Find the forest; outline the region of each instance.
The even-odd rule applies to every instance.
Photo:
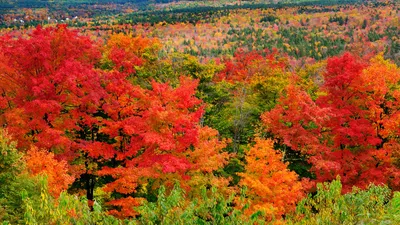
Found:
[[[143,5],[140,1],[74,1],[54,3],[50,1],[9,1],[7,6],[0,2],[0,224],[49,224],[222,224],[400,224],[400,2],[395,1],[150,1]]]

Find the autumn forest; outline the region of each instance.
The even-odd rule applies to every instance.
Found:
[[[395,0],[360,1],[356,0],[212,1],[150,1],[104,0],[41,1],[0,1],[0,224],[51,224],[166,224],[188,225],[203,224],[400,224],[400,2]]]

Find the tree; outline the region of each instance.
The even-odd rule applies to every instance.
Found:
[[[157,57],[157,53],[161,46],[161,45],[157,39],[144,38],[140,36],[136,37],[129,36],[122,33],[118,33],[110,36],[102,50],[103,54],[102,63],[102,67],[105,69],[111,69],[130,74],[136,74],[136,66],[139,66],[143,64],[147,61],[154,61]]]
[[[338,57],[334,57],[328,60],[323,84],[319,90],[325,94],[318,97],[315,102],[304,92],[294,87],[289,87],[288,91],[289,95],[281,98],[277,107],[270,112],[266,112],[263,116],[263,120],[269,130],[287,146],[309,157],[308,161],[313,165],[311,171],[316,175],[317,181],[331,181],[338,175],[342,176],[343,189],[344,193],[350,191],[353,185],[363,188],[367,187],[371,182],[378,185],[384,183],[395,189],[399,188],[397,180],[400,171],[393,162],[397,155],[398,144],[396,124],[388,121],[396,121],[398,108],[397,100],[399,73],[399,69],[393,64],[384,60],[380,54],[368,63],[360,62],[348,53]]]
[[[26,170],[26,165],[23,159],[23,155],[16,149],[16,143],[11,141],[9,136],[5,130],[1,129],[0,132],[0,220],[6,224],[8,223],[19,224],[23,222],[24,213],[26,209],[23,205],[23,199],[20,194],[24,192],[26,197],[37,200],[40,194],[36,185],[36,180],[30,176]]]
[[[273,149],[273,140],[264,140],[257,138],[254,146],[250,148],[246,155],[246,162],[245,171],[239,174],[242,178],[238,185],[247,187],[246,199],[250,206],[246,211],[247,214],[251,214],[257,211],[263,212],[267,220],[271,220],[274,218],[280,219],[283,215],[295,210],[296,203],[303,198],[305,190],[304,182],[304,185],[299,179],[296,173],[288,170],[286,163],[282,162],[282,156],[280,152]]]
[[[23,202],[22,207],[24,210],[23,219],[23,223],[28,225],[45,224],[115,224],[113,225],[123,224],[123,222],[114,217],[107,215],[106,211],[103,210],[98,202],[93,202],[93,209],[89,208],[87,200],[83,197],[79,198],[76,196],[62,192],[56,199],[48,192],[46,180],[42,177],[39,177],[39,181],[36,185],[38,194],[40,194],[40,198],[32,198],[25,192],[21,193]]]
[[[143,215],[137,219],[138,224],[147,224],[151,223],[164,224],[218,224],[264,224],[263,218],[259,218],[255,215],[251,217],[244,215],[242,211],[233,207],[234,201],[233,196],[226,197],[220,193],[216,187],[211,187],[211,191],[208,191],[205,186],[200,187],[200,195],[188,202],[185,198],[185,190],[182,189],[177,183],[168,195],[164,186],[159,187],[157,202],[147,202],[136,209]]]
[[[244,50],[240,50],[235,53],[233,58],[224,60],[225,69],[214,76],[215,90],[229,93],[223,93],[220,99],[213,99],[210,103],[216,105],[206,114],[206,122],[219,130],[221,134],[232,139],[232,148],[234,152],[239,152],[241,147],[251,139],[254,133],[254,128],[259,120],[259,117],[262,112],[271,108],[275,105],[276,100],[288,82],[289,73],[285,72],[286,62],[284,57],[279,57],[275,49],[271,52],[266,50],[264,52],[258,51],[245,52]],[[225,117],[224,121],[219,117]]]
[[[68,166],[66,161],[59,161],[54,158],[54,154],[50,153],[46,150],[39,150],[35,147],[32,147],[27,153],[25,157],[27,168],[31,176],[35,176],[40,175],[45,176],[49,187],[49,192],[55,199],[60,195],[62,191],[66,191],[73,182],[75,178],[68,174]]]
[[[91,41],[86,37],[78,35],[77,31],[67,29],[65,25],[60,25],[54,28],[43,29],[39,27],[34,30],[27,39],[21,37],[14,39],[9,36],[0,37],[0,45],[2,62],[0,63],[1,79],[0,85],[1,95],[1,122],[18,142],[18,148],[25,151],[33,145],[39,149],[44,149],[55,153],[56,160],[65,160],[74,165],[69,168],[75,177],[79,177],[88,168],[87,155],[84,151],[91,138],[94,130],[98,128],[98,110],[101,100],[106,94],[100,83],[101,77],[94,67],[101,57],[96,44]],[[91,201],[91,186],[87,186],[88,197]],[[83,178],[85,183],[90,182],[90,179]]]
[[[353,184],[363,188],[367,187],[370,182],[377,184],[385,183],[395,189],[399,188],[396,179],[400,172],[392,164],[393,151],[386,142],[397,145],[397,139],[381,135],[389,131],[390,126],[381,123],[395,118],[398,106],[395,100],[398,88],[396,84],[400,78],[399,70],[393,64],[383,60],[382,56],[378,56],[370,61],[368,66],[359,62],[350,55],[346,54],[340,57],[328,60],[325,82],[321,89],[326,92],[327,96],[322,96],[315,101],[322,107],[332,110],[333,115],[324,126],[330,127],[331,147],[336,150],[325,155],[328,161],[336,161],[338,168],[337,173],[341,176],[345,191],[350,190],[348,185]],[[328,176],[324,165],[319,164],[320,169],[315,170],[319,177]]]
[[[362,223],[367,224],[372,224],[384,221],[390,223],[395,222],[397,220],[391,217],[391,207],[389,202],[390,198],[390,189],[386,186],[369,185],[366,190],[362,190],[355,188],[349,193],[342,195],[342,187],[339,177],[330,183],[319,183],[317,186],[317,193],[313,196],[310,195],[299,203],[297,207],[295,216],[288,220],[288,224],[358,224]]]
[[[95,187],[105,185],[105,190],[113,194],[110,204],[122,208],[122,212],[111,211],[123,216],[134,216],[133,206],[137,205],[136,192],[146,186],[150,196],[153,191],[150,187],[156,188],[164,182],[167,186],[173,179],[186,180],[195,176],[191,185],[201,182],[219,182],[226,185],[226,180],[213,177],[212,173],[225,165],[229,154],[221,152],[227,141],[218,139],[218,133],[210,128],[200,126],[200,120],[204,112],[202,101],[195,96],[199,80],[182,77],[174,88],[168,83],[159,83],[153,80],[147,89],[131,82],[136,72],[135,67],[147,60],[151,60],[153,45],[146,39],[117,36],[112,38],[105,47],[103,60],[111,60],[111,66],[101,70],[94,65],[107,66],[100,59],[97,44],[62,26],[55,28],[37,28],[28,40],[21,38],[14,40],[7,36],[0,38],[1,60],[0,68],[2,75],[0,107],[2,111],[1,120],[19,142],[19,147],[23,152],[33,146],[27,157],[29,168],[33,174],[47,173],[52,195],[57,195],[71,183],[71,177],[77,178],[70,190],[85,189],[89,203],[93,203]],[[62,160],[68,161],[68,172],[73,176],[66,175],[66,165]],[[56,168],[58,172],[50,171]],[[46,163],[40,160],[47,159]]]
[[[93,112],[95,103],[97,103],[104,92],[100,90],[99,78],[93,69],[93,65],[97,61],[99,54],[94,45],[85,37],[78,36],[77,32],[69,30],[64,26],[44,29],[39,27],[33,32],[30,39],[20,39],[14,40],[7,36],[1,38],[0,45],[5,58],[2,62],[2,79],[6,82],[2,82],[2,122],[7,125],[10,133],[19,141],[18,145],[26,149],[33,143],[40,147],[64,153],[66,159],[73,155],[69,150],[74,147],[70,142],[69,136],[62,131],[79,129],[76,122],[82,117],[87,117],[89,112]]]
[[[133,216],[137,214],[132,208],[140,203],[137,193],[144,185],[149,193],[161,184],[172,186],[174,180],[187,181],[193,176],[198,182],[203,179],[201,173],[208,180],[218,181],[211,176],[212,172],[224,166],[229,155],[220,150],[225,147],[225,142],[218,140],[216,131],[199,125],[200,119],[203,114],[203,106],[201,100],[195,97],[198,81],[182,76],[178,87],[173,88],[167,83],[152,82],[152,88],[147,90],[128,83],[121,89],[121,83],[115,81],[108,84],[106,88],[114,97],[107,99],[103,106],[104,112],[110,117],[104,121],[105,126],[100,129],[101,133],[108,136],[112,141],[110,147],[111,155],[115,154],[114,163],[105,166],[99,171],[99,175],[112,177],[112,181],[106,184],[105,191],[114,193],[117,197],[109,203],[122,208],[121,212],[113,209],[112,213],[119,216]]]

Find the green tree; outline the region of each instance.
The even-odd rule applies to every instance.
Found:
[[[48,191],[46,179],[41,177],[38,183],[38,187],[40,187],[40,198],[36,199],[30,198],[26,191],[22,192],[23,205],[25,210],[24,217],[24,223],[28,225],[51,224],[71,224],[84,225],[88,224],[105,225],[113,225],[122,224],[122,221],[106,214],[106,212],[102,210],[101,205],[95,201],[93,205],[93,210],[90,209],[86,198],[79,198],[73,195],[70,195],[63,191],[60,196],[56,199]]]
[[[21,192],[25,192],[27,197],[28,196],[33,199],[37,199],[39,194],[36,189],[34,179],[30,178],[25,169],[25,164],[22,158],[23,155],[17,151],[15,142],[11,142],[7,134],[4,130],[0,129],[0,221],[7,221],[13,224],[21,224],[23,217],[25,208],[21,207],[23,204],[23,200],[21,196]]]
[[[314,196],[310,196],[302,201],[298,204],[295,216],[288,220],[288,224],[308,224],[306,225],[322,224],[326,225],[331,224],[377,224],[394,217],[396,212],[399,210],[399,194],[394,195],[397,196],[394,200],[397,205],[389,204],[389,209],[387,203],[390,199],[391,190],[386,186],[377,186],[372,184],[365,190],[354,188],[352,192],[342,195],[342,185],[339,178],[338,178],[330,183],[321,183],[317,184],[317,192]],[[383,223],[386,224],[395,224],[393,223]]]
[[[233,207],[234,195],[227,199],[222,195],[218,191],[214,186],[209,189],[205,187],[201,187],[201,196],[188,202],[185,198],[185,191],[179,187],[181,186],[176,184],[174,188],[168,195],[164,186],[159,188],[158,198],[156,202],[148,202],[139,207],[137,210],[141,215],[138,220],[138,224],[144,224],[149,225],[154,224],[183,225],[214,224],[219,225],[234,224],[266,224],[263,220],[259,218],[259,212],[247,217],[243,213],[244,208],[240,210]]]

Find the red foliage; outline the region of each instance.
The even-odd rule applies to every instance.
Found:
[[[286,95],[280,98],[279,103],[274,109],[269,112],[264,113],[261,117],[262,121],[266,124],[268,129],[272,131],[277,137],[281,138],[284,144],[293,149],[298,150],[305,154],[314,154],[320,150],[321,146],[320,142],[323,138],[323,128],[322,124],[329,118],[330,110],[325,108],[321,108],[313,102],[310,96],[299,88],[293,85],[289,85],[286,89]]]
[[[240,50],[235,53],[233,59],[226,59],[224,63],[225,65],[225,69],[215,76],[216,81],[226,80],[230,82],[250,82],[252,77],[259,71],[259,69],[266,66],[270,68],[283,68],[287,65],[284,62],[277,60],[277,51],[275,50],[271,52],[267,51],[264,52],[265,56],[260,52],[255,51],[247,52],[242,51],[244,50]]]
[[[1,75],[0,90],[1,122],[18,141],[20,148],[28,149],[32,144],[39,149],[44,149],[56,153],[55,158],[82,163],[69,168],[85,186],[89,202],[93,201],[93,193],[97,176],[109,175],[115,179],[104,186],[106,191],[120,193],[130,197],[113,200],[109,203],[123,210],[116,215],[123,216],[134,216],[133,206],[136,200],[132,197],[140,183],[150,178],[169,182],[167,175],[173,174],[174,179],[186,180],[196,174],[196,180],[201,180],[194,171],[212,171],[225,165],[228,155],[219,152],[225,145],[217,139],[217,132],[211,130],[209,136],[203,135],[206,129],[199,126],[200,119],[204,111],[202,101],[195,97],[198,81],[181,76],[179,87],[173,88],[167,83],[152,82],[149,90],[133,84],[129,80],[135,72],[135,67],[141,64],[141,56],[151,57],[156,49],[153,45],[157,41],[118,35],[111,39],[106,46],[102,63],[111,63],[112,67],[105,72],[93,67],[101,60],[97,46],[87,38],[79,36],[75,31],[68,30],[64,25],[56,28],[35,29],[29,39],[5,37],[0,37],[0,69]],[[54,176],[48,171],[50,187],[55,190],[54,194],[67,187],[71,182],[59,174]],[[30,156],[29,161],[33,173],[39,173],[43,170],[35,167],[49,163],[62,172],[67,168],[59,167],[51,157],[38,163],[39,158],[35,156]],[[204,157],[199,157],[199,149],[209,145],[217,148],[205,151]],[[220,162],[211,162],[212,159]]]
[[[105,87],[110,93],[110,97],[103,106],[104,112],[110,116],[109,120],[105,121],[106,125],[100,131],[116,141],[112,146],[117,158],[124,166],[115,168],[105,167],[98,173],[102,175],[111,175],[116,180],[106,185],[105,190],[128,194],[134,193],[141,179],[161,177],[165,174],[172,173],[180,174],[181,179],[185,179],[184,174],[192,167],[187,154],[191,147],[198,144],[199,130],[198,124],[203,112],[201,101],[194,96],[198,82],[184,77],[180,78],[180,86],[174,89],[167,84],[153,82],[151,90],[145,90],[133,85],[114,76],[111,80],[123,84],[125,88],[114,91],[113,88],[116,82],[111,82]],[[134,212],[125,211],[125,216],[134,216]],[[109,74],[111,76],[119,74],[114,72]]]
[[[2,62],[0,66],[1,79],[5,81],[0,83],[0,88],[2,96],[1,121],[6,124],[11,135],[18,140],[18,147],[28,149],[32,142],[39,148],[50,149],[63,153],[63,158],[69,160],[74,158],[74,136],[66,134],[66,131],[81,130],[77,123],[86,124],[92,123],[91,114],[96,112],[100,100],[105,94],[100,85],[100,78],[93,68],[94,64],[99,60],[100,54],[96,47],[88,38],[80,36],[74,31],[67,29],[64,25],[56,28],[49,28],[43,29],[39,27],[33,31],[29,39],[20,38],[16,39],[6,36],[0,37],[0,45]]]
[[[400,170],[393,165],[393,157],[398,145],[398,141],[393,134],[399,133],[384,123],[398,119],[398,112],[399,108],[397,90],[391,87],[400,80],[399,69],[385,61],[379,56],[372,60],[369,65],[358,61],[348,53],[340,57],[334,57],[328,60],[325,76],[325,82],[321,89],[325,94],[317,99],[315,103],[302,91],[293,87],[288,87],[288,95],[281,98],[276,108],[264,114],[263,119],[269,130],[282,140],[284,144],[309,156],[309,162],[313,164],[312,171],[317,175],[317,181],[330,181],[340,174],[344,191],[350,191],[353,185],[364,188],[371,183],[380,184],[385,183],[396,189],[400,188],[397,181],[400,174]]]

